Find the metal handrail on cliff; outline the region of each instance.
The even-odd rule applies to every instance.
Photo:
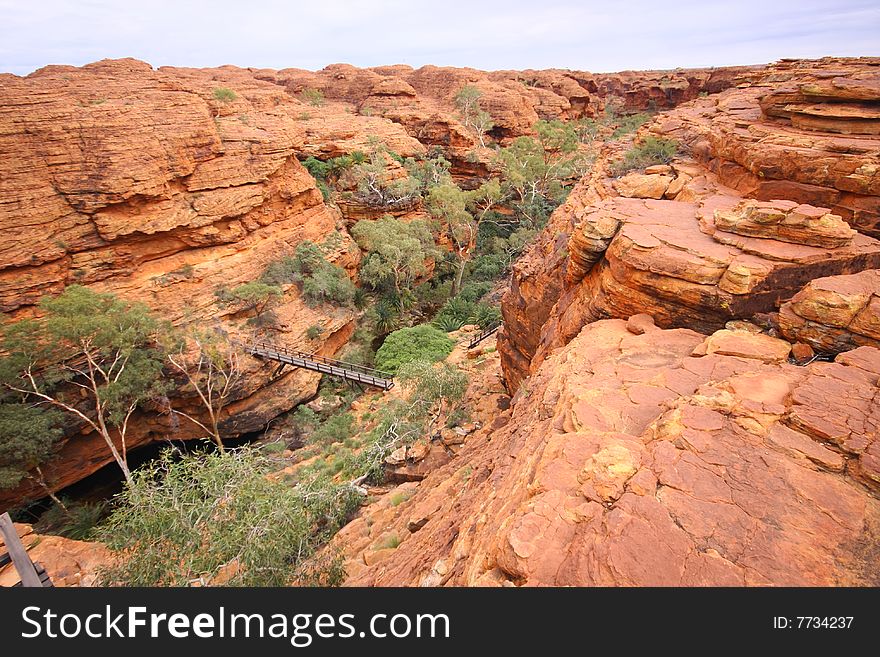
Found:
[[[481,342],[496,332],[500,329],[503,323],[500,322],[486,329],[470,341],[467,348],[471,349],[478,345]]]
[[[243,350],[256,357],[265,359],[296,367],[334,376],[358,383],[377,387],[387,391],[394,387],[393,377],[390,373],[356,364],[329,358],[320,355],[287,348],[283,346],[265,342],[252,342],[250,343],[240,343]]]

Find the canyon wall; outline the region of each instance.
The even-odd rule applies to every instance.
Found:
[[[503,141],[529,132],[536,119],[593,116],[603,105],[603,92],[622,95],[632,107],[687,99],[720,84],[731,84],[745,69],[594,76],[557,71],[487,73],[470,69],[387,67],[366,70],[338,64],[315,73],[295,70],[153,68],[147,63],[129,60],[106,60],[82,67],[48,66],[26,77],[0,74],[0,306],[6,323],[37,314],[36,302],[75,282],[145,303],[159,316],[177,325],[194,323],[240,339],[253,334],[248,315],[219,303],[214,292],[256,280],[271,261],[290,253],[304,240],[331,244],[329,259],[355,276],[360,255],[345,226],[360,217],[358,208],[328,206],[299,160],[312,156],[324,159],[370,148],[379,141],[401,157],[418,156],[438,146],[453,162],[460,181],[486,175],[490,149],[476,149],[478,141],[455,111],[453,96],[465,83],[478,86],[497,127],[490,137]],[[319,376],[297,369],[274,377],[273,368],[244,356],[244,376],[220,428],[229,437],[261,430],[272,418],[314,395]],[[273,310],[277,320],[267,337],[293,347],[329,355],[342,347],[354,329],[355,311],[328,306],[308,307],[291,284]],[[56,457],[42,469],[51,488],[61,489],[112,461],[102,440],[71,425]],[[135,416],[128,440],[129,450],[156,440],[192,439],[200,435],[193,425],[150,411]],[[16,490],[0,493],[0,506],[43,494],[35,484],[26,483]],[[198,415],[198,402],[179,389],[174,395],[174,405]],[[325,330],[317,341],[306,339],[306,328],[318,324]],[[326,102],[310,103],[303,90],[322,90]]]
[[[658,115],[639,135],[676,139],[680,152],[669,166],[661,165],[614,180],[608,174],[610,164],[621,157],[626,146],[616,143],[606,145],[592,174],[575,187],[566,203],[555,211],[546,230],[513,269],[511,285],[502,305],[506,325],[498,341],[506,378],[513,391],[548,352],[568,342],[587,322],[647,312],[663,327],[685,327],[710,333],[733,319],[751,319],[774,311],[813,278],[852,273],[880,266],[876,222],[880,206],[880,140],[877,135],[880,73],[877,60],[827,60],[812,62],[784,62],[752,75],[749,82]],[[800,111],[828,118],[804,123],[790,117]],[[766,207],[755,209],[743,199],[765,200]],[[811,92],[809,109],[802,99]]]

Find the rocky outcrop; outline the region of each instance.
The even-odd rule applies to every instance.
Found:
[[[658,165],[613,180],[604,176],[623,155],[620,144],[605,145],[592,174],[575,187],[566,203],[556,210],[542,236],[513,270],[511,285],[502,306],[506,326],[498,341],[506,379],[512,391],[553,350],[567,343],[587,322],[648,312],[662,327],[687,327],[706,333],[722,328],[728,321],[772,312],[814,278],[850,274],[877,267],[880,243],[867,218],[879,208],[880,141],[871,134],[843,136],[837,132],[822,132],[818,123],[808,129],[784,123],[787,119],[763,114],[761,102],[772,115],[789,86],[809,88],[818,79],[832,80],[835,88],[817,101],[848,97],[868,108],[878,68],[875,60],[824,60],[814,62],[784,63],[751,73],[740,86],[661,114],[643,133],[677,139],[681,150],[670,165]],[[757,187],[742,183],[750,175],[761,182]]]
[[[857,274],[819,278],[810,282],[788,302],[782,305],[775,321],[781,334],[791,341],[806,343],[816,351],[824,353],[837,354],[865,345],[880,347],[880,271],[872,269]]]
[[[81,541],[53,535],[41,535],[34,532],[31,525],[15,523],[15,528],[32,561],[43,566],[55,587],[88,587],[97,585],[100,568],[110,565],[112,558],[110,552],[103,544],[91,541]],[[0,587],[12,587],[20,581],[20,577],[12,563],[0,567]],[[3,540],[0,536],[0,552],[5,552]]]
[[[453,99],[463,86],[475,86],[481,93],[480,106],[491,115],[494,126],[488,136],[505,144],[512,138],[531,133],[533,124],[540,119],[577,119],[597,116],[610,96],[622,99],[624,111],[668,108],[697,97],[701,93],[714,93],[732,86],[752,72],[748,67],[597,74],[566,70],[484,71],[468,68],[426,66],[416,69],[403,65],[362,69],[346,64],[334,64],[316,72],[294,69],[273,70],[253,69],[254,76],[281,86],[296,97],[314,90],[320,91],[325,99],[348,104],[354,114],[371,117],[379,116],[403,127],[409,135],[425,146],[441,148],[453,164],[452,173],[464,185],[469,179],[486,176],[492,152],[481,148],[476,134],[465,125]],[[308,114],[321,115],[324,110],[318,109]]]
[[[878,136],[880,97],[880,60],[875,58],[786,61],[774,65],[752,78],[751,84],[726,90],[716,97],[700,99],[667,115],[656,127],[658,132],[682,141],[727,185],[747,196],[761,200],[784,199],[831,209],[860,231],[880,237],[880,167],[880,140]]]
[[[419,483],[406,483],[396,492],[398,504],[378,503],[340,533],[333,543],[349,556],[347,585],[876,585],[880,579],[875,553],[880,527],[880,462],[875,431],[880,351],[866,346],[839,356],[836,361],[800,367],[787,363],[788,343],[748,331],[726,330],[708,337],[685,329],[661,330],[644,321],[607,320],[585,326],[575,338],[544,361],[518,393],[510,416],[493,431],[471,438],[457,458]],[[370,534],[395,537],[364,553]]]

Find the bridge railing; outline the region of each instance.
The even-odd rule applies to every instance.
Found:
[[[500,322],[484,330],[474,338],[468,343],[468,349],[471,349],[497,331],[502,327],[502,323]]]
[[[281,345],[265,342],[254,342],[246,343],[244,347],[268,351],[272,351],[295,358],[303,359],[378,378],[387,379],[393,379],[393,375],[387,372],[357,364],[330,358],[316,354],[288,348]]]

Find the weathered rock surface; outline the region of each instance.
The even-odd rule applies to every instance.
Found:
[[[591,174],[574,188],[565,204],[555,211],[542,235],[512,270],[511,284],[502,304],[506,327],[498,338],[506,380],[513,392],[548,353],[569,341],[587,322],[648,312],[662,327],[688,327],[705,333],[719,329],[728,321],[773,311],[813,278],[850,274],[877,267],[878,243],[870,220],[880,209],[880,141],[871,134],[848,135],[792,126],[783,118],[762,113],[761,99],[797,85],[810,87],[817,79],[834,80],[834,89],[866,107],[874,102],[870,94],[879,69],[875,59],[785,62],[752,72],[740,85],[708,98],[700,98],[659,116],[645,130],[680,141],[680,154],[672,162],[613,180],[603,177],[609,163],[623,156],[620,144],[605,145]],[[835,100],[831,90],[823,101]],[[757,184],[743,183],[750,175]]]
[[[780,358],[788,343],[747,331],[727,331],[708,337],[686,329],[660,330],[635,320],[632,333],[623,319],[593,323],[540,366],[517,395],[509,422],[494,431],[471,438],[457,458],[419,483],[404,484],[391,502],[377,504],[341,532],[333,542],[350,556],[348,585],[876,585],[880,580],[876,552],[880,522],[880,467],[876,427],[880,351],[866,346],[839,356],[836,362],[797,367]],[[386,536],[394,536],[397,549],[384,549]],[[706,343],[725,347],[698,349]]]
[[[343,224],[337,212],[325,206],[313,179],[296,159],[308,134],[297,118],[305,107],[276,85],[256,80],[250,73],[232,67],[214,70],[154,69],[141,61],[103,61],[83,67],[47,67],[25,78],[0,75],[0,303],[7,322],[33,313],[36,300],[75,282],[145,302],[160,316],[177,324],[195,322],[238,336],[249,335],[248,315],[218,304],[214,291],[256,280],[270,262],[290,252],[304,239],[322,243]],[[226,436],[259,430],[270,418],[315,394],[319,376],[295,370],[272,380],[272,367],[243,355],[244,379],[222,425]],[[313,350],[304,333],[311,324],[325,328],[318,349],[330,355],[344,344],[353,329],[352,311],[304,306],[295,287],[290,285],[274,311],[277,318],[273,339]],[[61,489],[113,460],[103,441],[94,436],[71,435],[44,471],[51,486]],[[199,435],[194,426],[151,414],[134,419],[128,442],[129,450],[153,440],[194,438]],[[330,259],[353,271],[360,254],[343,230]],[[42,493],[36,486],[27,486],[0,494],[0,506]],[[217,89],[230,89],[235,98],[216,99]],[[180,399],[176,403],[189,404],[198,412],[196,400]]]
[[[492,152],[481,148],[476,134],[464,124],[454,102],[455,95],[467,84],[481,91],[480,106],[491,115],[494,125],[489,137],[503,142],[531,132],[533,124],[540,119],[576,119],[596,116],[609,97],[621,98],[626,111],[668,108],[697,97],[702,92],[714,93],[734,85],[753,70],[749,67],[691,70],[630,72],[609,75],[563,70],[485,72],[476,69],[427,66],[416,69],[403,65],[362,69],[346,64],[334,64],[316,72],[294,69],[252,71],[256,77],[283,86],[291,95],[300,96],[304,91],[319,90],[330,101],[347,103],[356,114],[382,117],[398,124],[423,145],[442,148],[453,163],[452,173],[461,180],[486,174]],[[320,108],[310,114],[321,114]]]
[[[873,269],[854,274],[819,278],[810,282],[788,302],[782,305],[776,319],[781,334],[793,342],[800,341],[820,352],[836,354],[865,345],[880,347],[880,271]]]
[[[727,90],[715,97],[700,99],[667,115],[658,125],[657,132],[681,141],[718,176],[723,183],[740,191],[745,196],[762,200],[782,199],[829,208],[863,233],[880,236],[880,116],[877,112],[880,62],[877,58],[831,59],[786,61],[771,66],[752,78],[752,83]]]
[[[15,523],[15,527],[32,561],[41,564],[49,575],[55,587],[86,587],[96,585],[99,569],[110,564],[111,552],[102,543],[73,540],[59,536],[35,534],[31,525]],[[11,563],[0,568],[0,587],[10,587],[20,582],[20,577]],[[5,552],[3,539],[0,537],[0,551]]]
[[[743,237],[721,231],[712,223],[715,216],[725,216],[737,202],[736,197],[717,193],[698,204],[668,200],[608,199],[586,209],[570,242],[570,266],[566,279],[566,287],[541,330],[540,338],[531,367],[535,369],[550,351],[567,343],[585,323],[609,317],[624,317],[643,312],[651,315],[662,327],[689,327],[706,333],[718,329],[730,320],[770,312],[814,278],[830,274],[854,272],[880,264],[880,241],[855,233],[849,244],[831,250],[768,239]],[[617,229],[604,252],[596,251],[602,244],[583,253],[573,251],[591,243],[592,236],[617,223]],[[588,272],[578,279],[588,262],[596,262]],[[581,229],[590,237],[576,237]]]
[[[729,211],[717,211],[714,216],[715,227],[721,230],[747,236],[768,238],[792,243],[833,249],[847,245],[851,242],[855,233],[839,216],[830,213],[827,209],[786,201],[772,201],[766,202],[745,200]]]

